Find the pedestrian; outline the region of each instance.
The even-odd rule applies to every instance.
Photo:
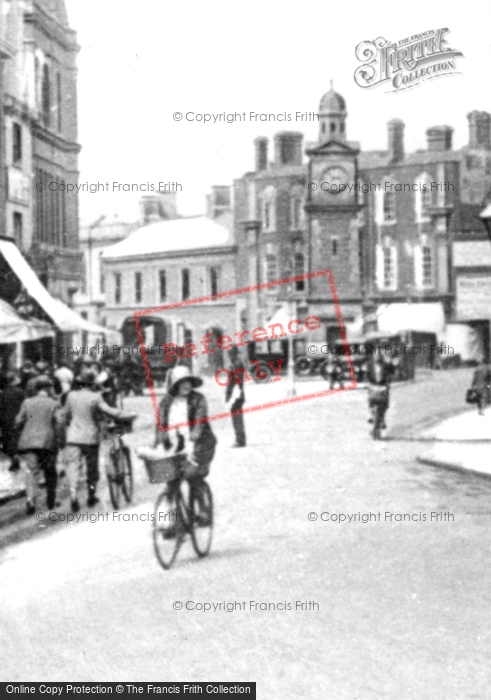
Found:
[[[20,386],[21,380],[17,373],[13,372],[8,372],[5,376],[7,384],[0,396],[0,419],[2,434],[3,449],[5,453],[11,460],[9,471],[18,471],[20,468],[19,458],[17,453],[18,429],[16,426],[16,418],[20,410],[25,397],[25,393]]]
[[[99,475],[98,460],[99,462],[100,424],[104,415],[117,419],[135,417],[131,414],[108,406],[100,393],[94,390],[95,374],[89,368],[83,368],[75,383],[79,390],[71,390],[68,394],[65,405],[65,417],[67,428],[66,443],[67,474],[69,485],[72,511],[77,513],[80,508],[78,494],[82,479],[82,458],[86,459],[87,471],[86,478],[88,494],[88,506],[92,507],[99,502],[96,492]]]
[[[41,375],[35,365],[31,361],[26,361],[21,371],[21,387],[25,392],[26,398],[31,397],[35,394],[35,379]]]
[[[69,368],[67,360],[60,360],[57,368],[54,373],[55,387],[60,397],[61,406],[64,406],[68,394],[72,387],[74,379],[74,374],[70,368]]]
[[[381,428],[386,430],[385,414],[389,407],[390,393],[389,389],[392,373],[392,365],[386,362],[380,354],[376,354],[368,364],[367,374],[369,409],[372,411],[372,415],[367,422],[374,423],[373,410],[377,405],[381,413]]]
[[[171,372],[167,393],[160,404],[161,425],[165,428],[179,424],[187,424],[170,431],[156,431],[156,445],[162,443],[167,450],[174,448],[174,453],[185,453],[196,466],[196,478],[204,478],[209,472],[210,466],[214,456],[217,440],[211,428],[209,421],[205,420],[208,416],[207,400],[202,393],[194,390],[203,384],[202,379],[192,375],[189,367],[180,365],[174,368]]]
[[[491,383],[491,367],[486,362],[480,362],[474,373],[471,387],[475,392],[477,399],[478,414],[482,416],[484,413],[484,408],[489,402],[489,395]]]
[[[47,507],[49,511],[55,508],[57,479],[56,463],[57,445],[57,427],[62,418],[59,414],[60,404],[51,397],[49,392],[52,388],[52,381],[47,376],[39,376],[33,389],[35,395],[25,399],[16,420],[16,425],[21,431],[18,447],[22,462],[25,468],[27,501],[26,502],[26,512],[29,516],[35,512],[39,486],[39,472],[43,470],[47,493]]]
[[[244,376],[244,365],[240,359],[240,354],[236,346],[233,346],[230,351],[230,358],[232,374],[232,378],[225,390],[225,402],[231,413],[232,423],[235,435],[235,442],[231,447],[240,448],[246,446],[246,436],[244,418],[242,411],[245,401]]]

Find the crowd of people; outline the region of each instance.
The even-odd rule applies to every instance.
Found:
[[[134,416],[116,407],[113,377],[110,372],[94,363],[79,363],[72,369],[63,361],[56,369],[43,361],[34,363],[27,361],[18,373],[11,371],[4,374],[0,394],[0,425],[4,452],[10,460],[9,471],[24,470],[26,491],[26,514],[34,514],[39,500],[39,483],[43,479],[46,489],[46,506],[50,511],[56,506],[58,475],[65,474],[68,482],[72,512],[80,510],[80,493],[86,464],[87,506],[92,507],[98,503],[97,488],[99,477],[98,456],[102,421],[104,417],[119,419],[129,418]]]

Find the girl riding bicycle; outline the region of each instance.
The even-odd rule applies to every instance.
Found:
[[[179,424],[179,427],[172,430],[156,431],[156,445],[161,443],[167,451],[172,449],[175,454],[185,454],[195,470],[188,478],[203,478],[207,476],[214,456],[217,440],[208,421],[198,422],[208,417],[207,402],[203,394],[195,390],[203,384],[203,380],[193,375],[187,366],[178,366],[172,370],[167,392],[160,404],[160,415],[162,427],[166,428]]]

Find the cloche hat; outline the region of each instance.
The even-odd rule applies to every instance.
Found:
[[[191,374],[190,369],[184,365],[180,365],[171,370],[171,373],[168,391],[169,395],[175,396],[177,392],[178,386],[184,380],[190,381],[194,389],[203,385],[202,379]]]

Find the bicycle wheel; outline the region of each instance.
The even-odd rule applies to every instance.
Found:
[[[133,476],[131,458],[130,452],[128,448],[123,446],[120,450],[119,455],[119,468],[121,479],[121,485],[123,494],[127,503],[131,502],[133,491]]]
[[[104,457],[106,474],[109,488],[111,502],[115,510],[119,509],[121,497],[121,486],[122,482],[120,466],[119,450],[116,450],[112,444],[109,450],[107,450]]]
[[[190,501],[191,521],[191,537],[193,546],[197,555],[203,557],[208,554],[211,546],[213,531],[213,504],[212,493],[209,485],[205,480],[197,483],[193,484]]]
[[[170,569],[177,555],[184,536],[184,531],[182,525],[181,509],[179,499],[179,492],[164,490],[158,498],[154,509],[153,536],[154,549],[159,562],[164,569]]]

